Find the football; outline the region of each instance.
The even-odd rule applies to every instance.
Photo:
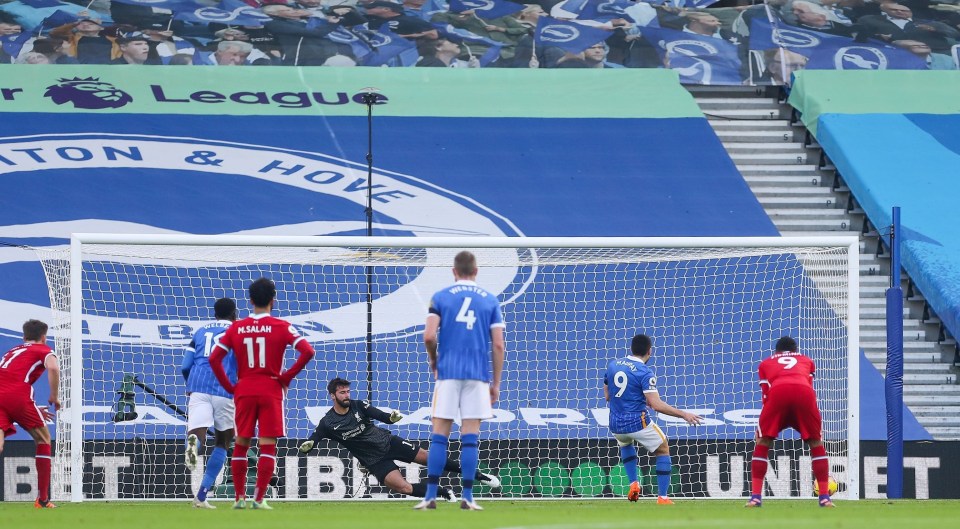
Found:
[[[828,477],[828,492],[830,496],[834,495],[838,490],[838,484],[833,477]],[[820,496],[818,484],[814,479],[813,486],[814,495]]]

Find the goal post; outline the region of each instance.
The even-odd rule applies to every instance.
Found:
[[[421,335],[430,295],[453,282],[452,263],[457,250],[471,250],[478,256],[478,284],[499,296],[507,326],[507,356],[500,402],[481,431],[481,468],[500,476],[502,488],[477,490],[481,498],[620,497],[628,486],[608,426],[601,377],[608,360],[628,353],[630,336],[642,331],[654,341],[653,369],[664,401],[706,417],[705,425],[693,428],[663,414],[656,419],[670,440],[674,469],[671,494],[681,497],[743,497],[749,495],[749,462],[761,399],[755,369],[780,335],[791,334],[818,365],[816,387],[824,422],[824,439],[843,498],[859,497],[859,243],[857,237],[681,238],[322,237],[74,234],[69,251],[40,251],[54,311],[53,337],[63,365],[62,411],[57,418],[54,490],[59,499],[187,499],[197,487],[203,468],[189,473],[181,457],[187,425],[176,409],[186,409],[185,384],[178,368],[192,331],[213,319],[212,304],[219,297],[232,297],[245,308],[247,285],[259,276],[271,277],[279,286],[275,314],[292,322],[318,351],[315,359],[293,383],[287,401],[288,438],[280,440],[273,494],[281,499],[335,499],[389,496],[345,451],[325,440],[307,457],[295,450],[330,406],[325,383],[335,375],[353,381],[353,399],[371,395],[375,406],[404,413],[404,421],[386,428],[425,447],[429,436],[433,380],[427,369]],[[773,448],[766,486],[773,497],[811,497],[813,480],[808,451],[791,430]],[[648,497],[656,489],[649,462],[641,455],[641,480]],[[400,466],[411,483],[426,479],[425,470],[414,464]],[[372,359],[367,354],[367,319],[372,323]],[[460,476],[445,475],[443,482],[457,488]],[[460,448],[453,434],[450,455],[456,460]]]

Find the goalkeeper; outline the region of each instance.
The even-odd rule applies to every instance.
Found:
[[[353,401],[350,397],[350,382],[341,378],[333,378],[327,387],[334,406],[322,417],[313,434],[298,447],[301,453],[309,453],[317,442],[325,438],[332,439],[345,448],[384,485],[396,492],[407,496],[424,497],[427,483],[412,484],[405,480],[394,460],[413,462],[423,465],[427,464],[427,452],[406,440],[392,434],[387,430],[372,424],[371,419],[390,424],[400,421],[404,417],[396,411],[389,414],[373,406],[368,401]],[[475,479],[497,489],[501,485],[496,477],[478,472]],[[460,474],[461,468],[457,462],[447,459],[443,470]],[[458,501],[451,489],[441,489],[441,496],[452,502]]]

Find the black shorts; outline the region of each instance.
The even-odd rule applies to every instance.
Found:
[[[414,461],[420,447],[395,435],[391,436],[390,447],[386,455],[378,462],[367,466],[368,470],[374,475],[381,484],[383,484],[387,475],[394,470],[400,470],[394,461],[397,460],[409,463]]]

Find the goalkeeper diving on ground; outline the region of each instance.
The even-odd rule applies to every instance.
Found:
[[[427,462],[427,452],[404,439],[395,435],[383,428],[373,425],[371,419],[388,424],[399,422],[404,416],[395,411],[389,414],[373,406],[368,401],[353,401],[350,396],[351,382],[341,378],[334,378],[329,382],[327,389],[333,403],[332,407],[320,420],[313,434],[298,447],[301,453],[309,453],[321,439],[331,439],[342,446],[376,477],[379,482],[395,492],[409,496],[424,497],[426,490],[426,483],[411,484],[403,477],[395,461],[414,462],[425,466]],[[494,488],[501,486],[497,477],[477,471],[475,480]],[[461,473],[461,465],[448,458],[443,469],[448,472]],[[452,489],[441,489],[441,496],[448,501],[456,503],[457,499]]]

